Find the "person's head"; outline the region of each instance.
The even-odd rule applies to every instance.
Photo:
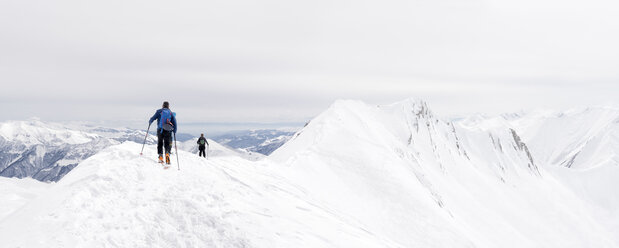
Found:
[[[204,137],[204,134],[202,132],[201,137]]]
[[[169,108],[169,102],[165,101],[164,100],[162,107],[165,108]]]

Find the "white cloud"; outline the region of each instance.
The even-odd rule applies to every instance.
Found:
[[[268,0],[204,1],[40,1],[0,1],[0,61],[1,101],[10,107],[1,119],[22,119],[31,116],[60,119],[140,118],[146,116],[166,98],[192,121],[302,121],[318,113],[337,98],[358,98],[377,103],[386,103],[410,96],[425,98],[446,114],[468,113],[472,111],[502,112],[537,106],[566,107],[573,105],[615,104],[619,77],[619,17],[614,12],[618,3],[603,0],[583,1],[567,0],[514,1],[498,0],[380,1],[376,0],[354,1],[335,0],[299,1]]]

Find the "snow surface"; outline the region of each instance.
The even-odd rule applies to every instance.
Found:
[[[357,101],[338,101],[327,111],[313,120],[300,134],[274,153],[270,158],[287,165],[286,176],[308,190],[313,197],[324,199],[330,208],[353,215],[372,232],[409,247],[617,247],[618,232],[594,214],[598,207],[582,200],[571,190],[535,163],[516,132],[508,127],[481,128],[477,126],[456,125],[437,119],[423,101],[408,100],[388,106],[371,106]],[[612,194],[614,188],[605,188],[600,194]]]
[[[619,247],[617,162],[587,164],[593,160],[583,160],[579,166],[551,166],[548,162],[557,161],[554,156],[538,159],[542,132],[536,131],[541,121],[516,115],[493,118],[479,116],[454,123],[438,119],[424,101],[410,99],[390,105],[374,106],[357,101],[338,101],[296,134],[290,141],[265,159],[251,161],[229,153],[204,159],[182,150],[192,150],[195,142],[184,144],[179,152],[181,171],[174,166],[164,171],[155,161],[156,149],[152,144],[146,147],[144,156],[138,156],[141,145],[131,142],[110,147],[84,161],[57,183],[32,188],[18,180],[0,180],[10,197],[0,198],[4,218],[0,218],[0,239],[3,247]],[[581,128],[592,129],[590,125],[576,124],[581,119],[575,117],[555,127],[572,128],[581,135],[600,134],[591,139],[570,133],[567,138],[556,134],[558,146],[579,148],[582,140],[601,139],[603,144],[614,144],[614,128],[617,121],[594,125],[600,127],[599,132],[584,132]],[[601,154],[612,153],[611,149],[597,149]]]
[[[509,126],[522,135],[523,141],[529,145],[536,160],[543,166],[562,166],[582,170],[605,165],[606,164],[615,165],[619,163],[619,109],[607,107],[591,107],[582,109],[574,109],[560,112],[556,111],[536,111],[529,113],[522,113],[514,115],[506,115],[497,117],[469,118],[461,122],[467,125],[484,127]]]
[[[214,140],[208,139],[209,146],[207,148],[207,156],[211,157],[224,156],[231,156],[240,157],[249,160],[254,161],[262,160],[265,156],[259,153],[246,151],[239,149],[232,149],[222,145]],[[178,149],[192,153],[199,154],[197,142],[197,138],[182,142],[177,142]]]
[[[2,204],[0,204],[0,221],[11,214],[22,206],[40,195],[48,189],[48,185],[32,179],[21,179],[0,177],[0,195]]]
[[[539,165],[543,167],[561,183],[575,193],[582,201],[594,206],[592,213],[598,221],[609,226],[616,240],[619,233],[619,195],[617,191],[619,184],[619,109],[611,107],[589,107],[564,111],[554,111],[540,110],[529,113],[512,114],[495,117],[469,118],[461,123],[486,127],[508,126],[518,131],[531,149],[531,152]]]
[[[136,155],[142,146],[129,142],[124,144],[111,147],[88,159],[43,194],[0,222],[0,239],[5,247],[298,247],[399,247],[386,240],[381,240],[332,210],[322,207],[319,201],[306,197],[304,191],[276,175],[268,165],[249,161],[236,157],[218,157],[207,160],[185,152],[180,152],[181,171],[177,170],[175,165],[165,171],[153,158],[157,155],[152,146],[144,156]]]

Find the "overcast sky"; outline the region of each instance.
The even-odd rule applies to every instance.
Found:
[[[146,122],[163,100],[168,100],[183,122],[303,122],[317,115],[337,99],[358,99],[374,104],[385,104],[413,97],[425,99],[438,115],[510,112],[533,108],[565,108],[596,105],[619,105],[619,11],[617,1],[599,0],[319,0],[305,1],[275,0],[159,1],[108,0],[102,1],[62,0],[2,0],[0,5],[0,102],[3,106],[0,120],[28,118],[34,116],[53,121],[70,120],[100,121],[119,120]]]

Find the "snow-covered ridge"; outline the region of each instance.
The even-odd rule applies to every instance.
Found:
[[[381,149],[394,149],[399,156],[407,156],[405,150],[411,150],[415,151],[411,159],[420,160],[441,166],[447,160],[457,159],[471,162],[476,159],[487,160],[494,152],[499,156],[509,156],[516,164],[523,165],[511,170],[532,174],[539,174],[532,157],[527,152],[528,147],[521,140],[517,132],[506,126],[482,129],[476,126],[456,125],[451,122],[442,120],[434,115],[426,102],[416,99],[408,99],[403,101],[389,105],[381,106],[370,106],[360,101],[342,100],[336,102],[326,111],[310,122],[308,126],[296,134],[294,140],[275,152],[271,158],[277,160],[289,159],[301,150],[315,150],[325,146],[325,142],[335,142],[339,143],[363,141],[376,144]],[[492,152],[476,152],[482,147]],[[492,165],[489,169],[494,171],[497,167]],[[502,167],[501,173],[507,173]],[[495,164],[502,164],[498,160]],[[486,160],[484,164],[491,162]]]
[[[389,105],[374,106],[358,101],[338,101],[298,132],[292,139],[266,159],[255,162],[233,156],[200,158],[195,154],[179,151],[181,170],[163,170],[155,161],[155,145],[147,145],[144,156],[137,155],[141,145],[130,142],[110,147],[88,159],[39,197],[18,197],[16,203],[7,207],[10,214],[0,222],[0,240],[9,247],[113,247],[461,247],[619,247],[618,209],[619,197],[613,190],[618,188],[619,165],[610,162],[585,169],[550,166],[536,156],[537,149],[529,140],[547,132],[534,133],[514,124],[515,119],[529,123],[521,114],[494,118],[479,116],[474,120],[444,121],[422,100],[409,99]],[[576,134],[588,134],[579,128],[593,129],[588,125],[564,125],[574,129]],[[193,151],[196,141],[187,141],[185,149]],[[585,123],[603,126],[597,122],[612,119],[608,117]]]
[[[577,169],[587,169],[616,163],[619,159],[619,108],[607,107],[588,107],[562,111],[545,111],[539,110],[528,113],[520,113],[516,115],[504,115],[493,117],[466,119],[460,122],[464,125],[489,127],[500,126],[508,126],[521,134],[523,141],[531,147],[531,152],[541,166],[559,166]]]
[[[57,181],[74,168],[82,161],[107,147],[129,141],[139,143],[143,142],[146,134],[144,130],[136,130],[122,127],[116,128],[102,127],[87,123],[73,122],[59,123],[42,121],[34,118],[26,121],[9,121],[0,123],[0,172],[0,176],[24,178],[29,177],[46,182],[52,182]],[[240,156],[250,160],[258,160],[264,158],[262,154],[250,152],[235,151],[222,146],[211,140],[210,156]],[[178,141],[179,149],[197,153],[197,146],[194,138],[184,142]],[[156,136],[151,132],[146,139],[147,144],[156,144]]]
[[[619,206],[619,196],[615,192],[619,185],[617,178],[619,178],[619,108],[611,107],[588,107],[561,111],[538,110],[527,113],[509,114],[498,116],[464,120],[459,123],[471,126],[479,126],[487,128],[502,126],[507,126],[516,130],[521,135],[523,142],[527,144],[538,165],[546,169],[559,182],[572,191],[581,199],[588,204],[594,206],[593,214],[600,222],[610,226],[614,236],[618,236],[619,228],[615,223],[619,223],[619,215],[615,214]]]
[[[398,103],[384,106],[371,106],[359,101],[339,101],[313,120],[290,141],[269,157],[284,164],[286,176],[308,189],[310,196],[323,198],[331,208],[353,215],[372,232],[409,247],[613,247],[617,245],[619,231],[606,223],[606,218],[613,208],[599,208],[583,202],[580,194],[574,193],[572,187],[557,180],[558,175],[541,168],[531,149],[518,130],[503,119],[493,123],[451,122],[442,120],[433,113],[424,101],[409,99]],[[565,207],[557,208],[557,201]],[[601,218],[597,211],[605,212]],[[355,203],[364,205],[360,209]]]
[[[0,222],[0,238],[4,247],[331,247],[401,247],[387,240],[382,240],[350,221],[347,217],[322,206],[320,201],[305,197],[304,190],[277,175],[272,165],[255,163],[244,159],[227,156],[207,160],[180,150],[181,171],[177,170],[176,165],[165,171],[155,161],[156,152],[150,145],[143,156],[136,155],[142,145],[128,142],[121,145],[113,146],[86,160],[81,165],[39,197],[24,206]]]
[[[257,161],[263,159],[265,156],[259,153],[250,152],[229,148],[211,139],[207,139],[209,144],[206,151],[208,157],[226,157],[224,156],[233,157],[238,157],[252,161]],[[197,138],[193,139],[190,139],[184,142],[178,142],[178,149],[195,154],[198,154]]]

